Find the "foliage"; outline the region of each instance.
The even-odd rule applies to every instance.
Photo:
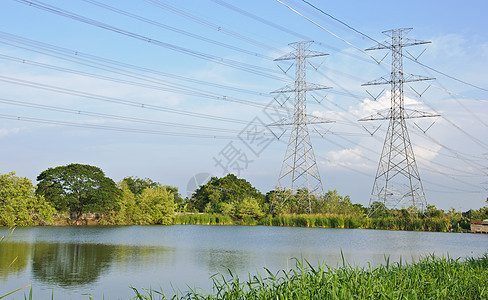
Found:
[[[139,195],[147,188],[154,188],[158,186],[159,184],[155,182],[148,178],[142,179],[135,177],[130,176],[132,177],[126,177],[122,180],[121,184],[124,184],[135,196]]]
[[[173,194],[163,187],[157,187],[155,188],[146,188],[140,195],[136,200],[139,207],[140,207],[143,218],[144,224],[155,224],[168,225],[172,224],[174,216],[174,198]]]
[[[467,213],[467,217],[474,220],[480,220],[488,219],[488,197],[486,201],[487,203],[487,205],[477,210],[469,210]]]
[[[111,178],[106,177],[100,168],[88,165],[76,164],[68,164],[70,165],[50,168],[42,172],[37,178],[39,182],[36,193],[43,196],[59,211],[73,212],[80,216],[82,212],[107,212],[115,208],[116,199],[120,195],[120,191]]]
[[[117,200],[117,209],[112,211],[107,218],[105,223],[112,224],[136,224],[141,225],[154,224],[167,225],[172,224],[174,217],[174,194],[164,186],[161,186],[158,182],[147,186],[137,194],[133,193],[125,179],[118,183],[121,191],[121,195]]]
[[[53,223],[52,217],[54,210],[45,200],[43,196],[36,196],[32,182],[26,178],[17,177],[14,172],[6,174],[0,174],[0,225],[7,226],[45,225]]]
[[[224,211],[231,212],[234,210],[227,205],[231,204],[235,210],[243,200],[250,198],[253,198],[260,204],[264,198],[262,194],[248,182],[246,180],[237,178],[234,174],[229,174],[222,178],[212,177],[206,184],[201,186],[195,191],[190,200],[192,206],[201,212],[213,212],[220,213]]]
[[[192,213],[187,214],[180,214],[175,216],[174,224],[185,225],[230,225],[234,224],[232,219],[229,216],[220,214],[212,214],[198,213],[196,214]]]
[[[342,267],[335,268],[322,264],[313,267],[308,261],[295,259],[295,268],[274,274],[267,269],[265,278],[259,274],[253,276],[249,275],[248,281],[241,281],[238,275],[228,269],[229,274],[225,276],[220,273],[213,276],[213,294],[192,290],[182,296],[174,297],[178,299],[306,299],[488,299],[488,254],[478,258],[469,258],[464,260],[449,258],[440,258],[433,255],[425,257],[413,264],[391,263],[387,257],[385,263],[376,267],[359,268],[347,265],[344,260]],[[167,299],[162,291],[145,290],[146,296],[133,289],[136,294],[136,299]]]
[[[266,194],[265,202],[269,204],[270,209],[269,213],[274,215],[285,214],[299,214],[312,213],[316,214],[318,213],[325,214],[329,213],[336,214],[343,214],[360,215],[364,214],[362,206],[357,204],[353,205],[349,196],[340,196],[337,190],[329,191],[324,196],[319,196],[311,194],[305,189],[300,189],[293,193],[289,190],[277,190],[271,191]]]
[[[263,215],[260,206],[258,202],[255,198],[251,197],[245,197],[244,199],[236,204],[235,211],[235,216],[240,219],[247,219],[249,218],[254,219],[258,219],[262,217]]]

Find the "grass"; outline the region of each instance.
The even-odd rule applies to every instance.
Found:
[[[166,298],[162,291],[145,290],[142,294],[134,288],[136,295],[134,299],[147,300],[164,299],[295,299],[488,299],[488,253],[479,258],[469,258],[464,260],[449,258],[440,258],[433,255],[427,256],[412,264],[405,264],[401,262],[390,263],[387,257],[385,263],[375,268],[371,267],[361,268],[344,265],[338,268],[332,268],[326,265],[313,266],[306,261],[295,259],[296,265],[294,269],[273,274],[265,268],[266,276],[257,275],[251,276],[245,281],[241,281],[237,275],[228,270],[230,276],[226,277],[219,273],[213,276],[213,290],[211,294],[192,290],[182,296],[176,295],[171,298]]]
[[[355,228],[369,229],[401,230],[416,231],[455,232],[463,232],[469,230],[469,223],[465,229],[460,226],[459,220],[451,220],[446,217],[407,218],[399,216],[383,216],[368,218],[364,216],[336,214],[286,214],[274,216],[269,215],[257,220],[250,218],[240,220],[236,220],[226,215],[218,214],[201,213],[195,214],[177,215],[173,224],[178,225],[252,225],[273,226],[296,227],[340,228],[357,229]]]

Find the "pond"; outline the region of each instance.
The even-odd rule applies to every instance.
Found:
[[[185,292],[190,288],[201,288],[211,293],[211,276],[219,271],[227,275],[226,267],[236,272],[244,279],[250,274],[265,274],[264,266],[273,272],[294,267],[293,258],[303,258],[315,265],[319,262],[334,266],[343,265],[342,256],[348,264],[359,266],[377,265],[385,262],[387,256],[391,261],[416,261],[420,257],[433,253],[439,256],[462,257],[476,257],[488,252],[488,236],[463,233],[445,233],[347,229],[303,228],[255,226],[226,226],[177,225],[171,226],[79,227],[39,227],[17,228],[8,242],[0,245],[0,295],[32,283],[34,299],[50,299],[52,292],[55,299],[89,299],[88,293],[95,299],[129,299],[134,296],[130,286],[140,289],[144,288],[163,289],[166,295],[174,295],[174,288]],[[24,299],[24,292],[19,291],[7,299]],[[8,234],[8,229],[0,227],[0,236]]]

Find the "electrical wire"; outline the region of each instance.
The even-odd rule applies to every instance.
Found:
[[[160,135],[180,137],[202,138],[209,139],[235,139],[235,136],[222,136],[203,134],[189,133],[175,132],[152,130],[138,129],[136,128],[120,127],[104,125],[96,125],[92,124],[71,122],[54,120],[11,115],[0,114],[0,118],[5,119],[30,122],[35,123],[68,126],[73,127],[77,127],[101,130],[120,131],[118,132],[132,133],[145,134]]]
[[[242,120],[218,116],[199,113],[184,110],[174,109],[156,105],[142,103],[135,101],[122,99],[113,97],[109,97],[86,92],[49,85],[0,75],[0,81],[23,86],[40,89],[53,92],[91,99],[134,107],[153,110],[157,111],[161,111],[174,114],[183,115],[199,118],[213,120],[235,124],[235,123],[242,124],[255,124],[246,120]],[[260,125],[260,123],[255,123],[256,125]]]
[[[28,60],[0,54],[0,59],[3,59],[44,68],[58,71],[68,73],[94,78],[120,83],[128,85],[141,87],[187,95],[213,99],[224,101],[232,102],[263,108],[267,106],[253,101],[240,99],[223,95],[219,95],[212,92],[206,91],[193,87],[185,86],[180,84],[163,82],[159,80],[148,80],[148,78],[139,76],[129,75],[125,73],[115,72],[120,74],[134,78],[158,84],[159,85],[153,85],[132,81],[125,80],[102,75],[95,74],[52,65]],[[107,70],[113,72],[113,70]]]
[[[189,49],[138,34],[98,21],[46,4],[40,1],[32,0],[12,0],[50,13],[51,13],[103,29],[129,37],[184,54],[227,66],[232,68],[268,78],[281,81],[283,78],[273,74],[280,74],[278,71],[271,69],[236,61]]]
[[[30,102],[8,99],[4,98],[0,98],[0,103],[24,107],[32,108],[49,111],[65,113],[76,115],[80,115],[103,118],[108,119],[136,123],[183,128],[187,129],[211,131],[232,133],[236,134],[240,133],[240,130],[237,130],[225,128],[212,127],[186,124],[156,120],[137,118],[126,116],[93,112],[81,110],[67,108],[56,106],[46,105]]]
[[[149,19],[108,5],[94,0],[82,0],[84,1],[111,11],[143,22],[149,24],[183,35],[209,43],[222,47],[246,54],[256,57],[264,58],[270,60],[274,60],[271,57],[255,52],[250,51],[236,46],[227,44],[199,35],[190,32]]]
[[[33,40],[0,31],[0,38],[11,42],[12,43],[0,42],[7,45],[53,57],[95,68],[101,69],[100,67],[107,68],[105,70],[115,70],[121,72],[128,72],[120,68],[128,69],[183,81],[201,85],[214,87],[249,94],[269,97],[269,94],[236,87],[212,82],[169,73],[122,62],[93,55],[78,51],[60,47],[54,45]],[[138,74],[142,77],[145,76],[139,73],[129,73],[133,75]],[[112,66],[118,66],[116,68]]]
[[[302,0],[302,1],[323,14],[345,26],[349,29],[370,40],[378,44],[387,47],[375,39],[368,35],[358,30],[339,19],[335,17],[307,1],[308,0]],[[428,66],[413,58],[408,57],[406,58],[430,70],[442,75],[459,82],[477,89],[485,91],[488,91],[488,89],[481,87],[460,79],[446,73],[433,68]],[[212,0],[217,1],[219,0]]]

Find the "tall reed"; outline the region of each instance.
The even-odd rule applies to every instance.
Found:
[[[307,261],[296,259],[295,268],[289,271],[284,271],[274,274],[267,269],[265,277],[259,275],[251,276],[245,281],[241,281],[239,277],[228,269],[230,275],[224,276],[220,273],[212,277],[213,283],[213,294],[191,290],[182,296],[175,295],[172,299],[321,299],[488,299],[488,254],[478,258],[469,258],[464,260],[447,257],[440,258],[433,255],[427,256],[412,264],[405,264],[401,261],[392,263],[386,258],[385,263],[375,268],[371,267],[363,268],[349,266],[344,262],[342,267],[332,268],[326,265],[311,266]],[[167,299],[162,292],[155,293],[147,290],[145,296],[137,292],[135,299]]]

